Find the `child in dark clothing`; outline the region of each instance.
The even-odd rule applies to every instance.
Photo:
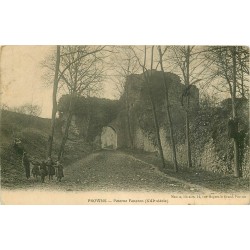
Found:
[[[29,155],[25,152],[23,153],[22,164],[25,169],[26,177],[28,180],[30,177],[30,162],[28,156]]]
[[[47,166],[46,165],[45,161],[42,161],[40,168],[40,172],[42,184],[43,182],[44,184],[45,178],[48,174]]]

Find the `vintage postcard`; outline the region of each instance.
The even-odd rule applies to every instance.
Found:
[[[249,178],[250,174],[249,151],[249,48],[245,46],[173,46],[156,45],[152,46],[58,45],[56,46],[0,46],[1,126],[0,134],[1,148],[1,183],[0,200],[1,204],[34,204],[141,205],[250,204]]]

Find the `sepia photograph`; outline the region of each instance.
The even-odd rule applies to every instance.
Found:
[[[27,250],[74,249],[156,250],[167,249],[176,250],[247,249],[249,244],[250,165],[249,138],[249,59],[248,4],[247,0],[231,1],[162,0],[150,1],[81,0],[63,1],[2,0],[1,4],[0,27],[0,225],[1,247],[6,250],[23,248]]]
[[[129,205],[250,204],[249,180],[250,174],[249,151],[249,46],[149,45],[58,45],[44,46],[5,45],[0,47],[1,125],[0,135],[1,145],[1,204],[44,204]]]

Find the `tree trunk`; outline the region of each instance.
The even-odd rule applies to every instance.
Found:
[[[192,166],[191,151],[190,141],[189,120],[189,114],[187,110],[186,113],[186,142],[187,152],[188,168],[191,168]]]
[[[239,63],[241,68],[240,69],[241,86],[240,86],[242,98],[245,98],[244,83],[244,76],[243,67],[241,59],[241,55],[240,52],[238,56],[239,58]]]
[[[163,168],[165,168],[165,161],[163,153],[163,150],[160,137],[160,131],[159,124],[157,116],[155,104],[153,100],[152,95],[150,88],[150,85],[149,87],[149,92],[151,104],[153,113],[155,129],[157,138],[157,142],[159,150]]]
[[[61,158],[63,154],[66,143],[68,138],[68,134],[72,118],[73,115],[71,111],[68,116],[65,130],[62,140],[58,154],[58,160],[61,160]]]
[[[89,137],[88,139],[89,135],[89,129],[91,117],[91,106],[90,97],[88,93],[87,100],[86,99],[87,103],[87,114],[86,123],[84,137],[85,141],[88,141]]]
[[[162,146],[160,136],[160,132],[159,123],[157,117],[155,104],[153,99],[151,90],[150,86],[151,76],[152,78],[153,59],[153,54],[154,46],[152,46],[151,53],[151,64],[150,77],[146,68],[146,56],[147,54],[146,49],[146,45],[144,48],[144,62],[143,66],[140,62],[140,61],[136,55],[136,54],[134,51],[135,56],[136,56],[139,63],[143,70],[143,74],[145,83],[148,88],[148,92],[152,109],[153,117],[154,119],[155,131],[157,139],[157,143],[160,154],[160,155],[162,162],[162,167],[165,168],[165,163]]]
[[[143,71],[144,77],[148,87],[148,91],[150,99],[152,110],[153,115],[154,119],[155,130],[157,139],[157,143],[160,155],[162,161],[162,165],[164,169],[165,167],[165,162],[163,152],[160,136],[160,131],[159,124],[157,116],[155,104],[153,99],[151,91],[150,84],[149,76],[145,74],[147,73]]]
[[[143,73],[145,81],[148,87],[148,91],[152,108],[154,120],[155,129],[157,140],[158,147],[160,154],[160,155],[162,162],[162,167],[165,168],[165,161],[164,157],[163,152],[160,135],[160,131],[159,124],[157,116],[155,104],[153,98],[151,89],[150,85],[152,76],[153,62],[153,58],[154,46],[152,46],[151,51],[151,66],[150,75],[149,75],[147,70],[145,70],[146,60],[146,47],[145,45],[144,54],[145,52],[144,58]]]
[[[49,136],[48,145],[48,157],[51,157],[53,144],[54,133],[55,129],[55,125],[57,109],[57,98],[58,82],[58,78],[60,62],[60,47],[61,46],[57,45],[57,52],[56,61],[55,72],[53,90],[53,106],[52,111],[51,128],[51,135]]]
[[[232,49],[233,67],[233,81],[232,96],[231,101],[232,99],[232,112],[233,120],[236,121],[237,117],[235,99],[236,101],[236,83],[237,85],[236,76],[236,48],[235,45]],[[234,138],[234,176],[236,177],[240,177],[239,151],[239,147],[238,143],[237,138]]]
[[[69,112],[64,133],[61,143],[60,148],[58,154],[58,160],[61,160],[61,158],[63,154],[66,143],[68,138],[68,134],[72,119],[73,113],[73,102],[74,96],[72,93],[71,96],[69,107]]]
[[[187,95],[187,99],[186,116],[186,140],[187,154],[188,168],[191,168],[192,166],[191,152],[190,139],[190,134],[189,117],[189,95]],[[187,72],[186,73],[186,82],[185,84],[187,89],[189,86],[189,67],[190,61],[189,63],[190,55],[190,46],[187,46],[187,47],[186,64],[187,62],[186,68]]]
[[[173,131],[172,116],[171,118],[170,108],[168,92],[168,85],[166,79],[164,70],[163,66],[162,57],[161,47],[159,45],[160,63],[161,69],[163,77],[164,83],[165,93],[165,97],[166,107],[169,124],[170,131],[171,145],[172,143],[173,158],[174,168],[177,173],[178,171],[178,167],[176,154],[175,139],[174,141]]]
[[[134,147],[133,142],[132,130],[131,127],[130,114],[129,99],[128,86],[125,86],[125,90],[126,102],[126,108],[127,124],[128,130],[130,143],[130,147],[132,148]]]

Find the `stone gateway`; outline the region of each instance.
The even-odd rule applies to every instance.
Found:
[[[116,131],[113,127],[109,126],[105,126],[107,127],[103,127],[101,135],[101,145],[102,149],[117,149],[117,135]]]

